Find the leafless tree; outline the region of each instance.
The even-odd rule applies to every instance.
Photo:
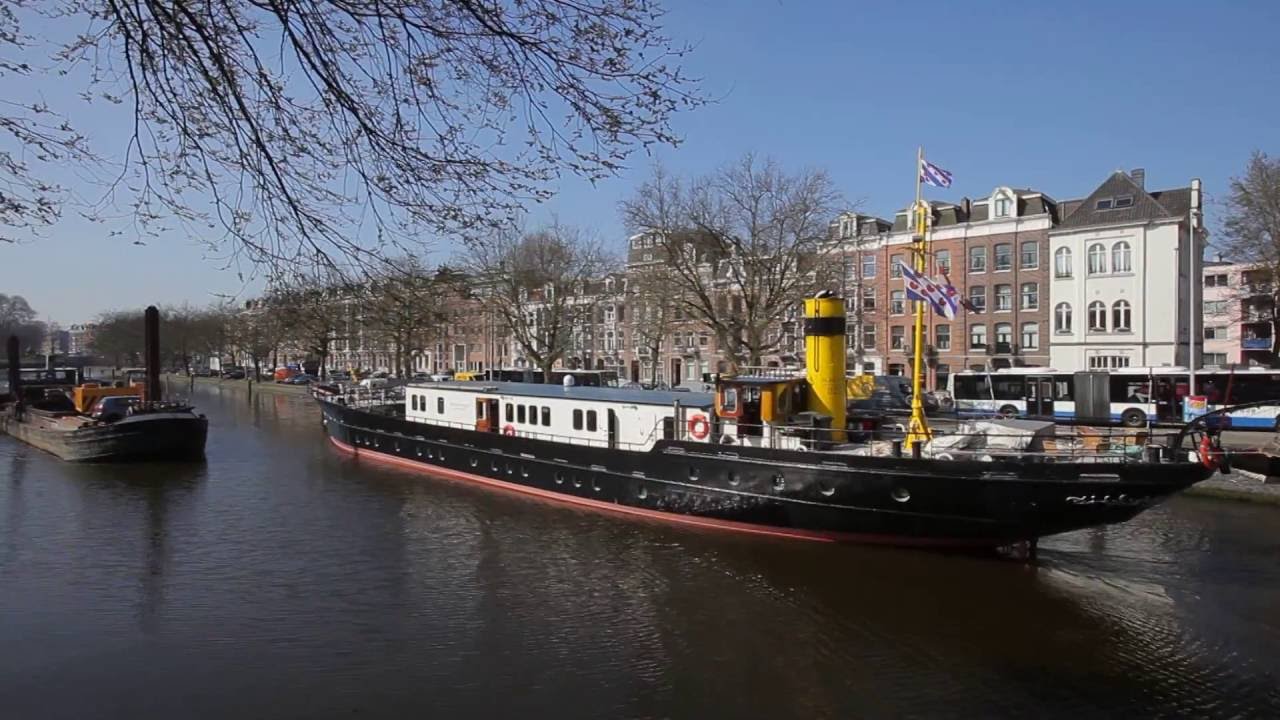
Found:
[[[371,335],[390,349],[393,355],[393,373],[400,376],[409,375],[412,352],[425,349],[439,336],[448,317],[447,301],[466,282],[462,274],[447,267],[427,268],[417,257],[406,257],[391,263],[368,283],[362,308],[362,316]]]
[[[1280,353],[1280,159],[1274,159],[1261,152],[1254,152],[1242,176],[1231,180],[1224,204],[1223,240],[1219,247],[1234,260],[1255,265],[1246,278],[1248,296],[1267,296],[1267,301],[1253,308],[1267,316],[1271,324],[1272,354]]]
[[[0,44],[23,59],[0,62],[0,77],[45,73],[52,78],[89,76],[83,99],[131,108],[134,129],[122,142],[126,166],[112,192],[132,197],[136,217],[151,228],[176,216],[220,248],[279,267],[301,263],[344,267],[395,254],[432,232],[447,236],[483,234],[530,202],[545,200],[561,174],[568,171],[593,180],[613,175],[637,148],[678,142],[669,122],[675,113],[705,101],[679,66],[689,47],[664,35],[662,10],[655,0],[522,0],[513,3],[464,0],[208,0],[197,2],[162,0],[0,0]],[[44,165],[87,158],[84,138],[40,103],[21,104],[9,97],[0,108],[0,126]],[[0,205],[0,223],[47,222],[57,216],[59,196],[38,170],[12,154],[0,154],[0,179],[9,186]],[[38,25],[72,37],[70,41],[24,34],[23,28]]]
[[[531,363],[542,371],[547,382],[554,365],[563,359],[571,348],[573,330],[592,320],[596,308],[587,289],[612,269],[613,263],[598,241],[576,228],[556,223],[535,232],[525,233],[515,230],[502,230],[494,233],[469,253],[468,264],[477,292],[500,319],[511,337]]]
[[[632,231],[651,237],[681,292],[677,295],[682,308],[714,334],[731,367],[760,364],[763,356],[780,348],[782,336],[776,331],[783,321],[794,314],[805,297],[833,282],[837,269],[823,262],[822,246],[840,198],[825,170],[784,171],[775,161],[749,155],[711,175],[686,182],[670,176],[661,166],[622,207],[622,214]]]
[[[234,315],[228,329],[228,340],[238,353],[248,357],[254,371],[250,377],[256,379],[261,377],[262,365],[278,348],[286,332],[280,313],[268,302],[261,300],[246,301],[246,308]]]

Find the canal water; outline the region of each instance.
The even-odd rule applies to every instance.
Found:
[[[739,537],[609,516],[351,460],[327,448],[314,407],[303,398],[208,389],[195,396],[211,420],[207,463],[146,466],[72,466],[0,437],[0,709],[4,718],[645,717],[1280,717],[1280,509],[1196,498],[1178,498],[1123,526],[1068,535],[1044,542],[1038,567],[989,558]]]

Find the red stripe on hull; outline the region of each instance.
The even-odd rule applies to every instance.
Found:
[[[330,441],[339,449],[360,458],[365,458],[446,478],[466,481],[553,501],[610,512],[696,527],[739,532],[776,537],[814,541],[926,547],[948,547],[991,548],[1009,543],[978,539],[926,538],[903,536],[817,531],[769,526],[644,509],[564,494],[418,462],[372,450],[355,448],[330,436]]]

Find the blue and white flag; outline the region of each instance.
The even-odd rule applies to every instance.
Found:
[[[945,170],[925,160],[921,159],[920,176],[920,180],[926,184],[932,185],[936,187],[949,188],[952,183],[952,174]]]
[[[905,263],[901,263],[907,299],[921,301],[929,303],[936,313],[945,318],[951,320],[956,318],[958,307],[956,297],[958,293],[950,284],[944,286],[914,270]]]

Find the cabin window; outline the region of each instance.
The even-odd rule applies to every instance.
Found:
[[[439,397],[437,400],[437,414],[444,414],[445,410],[445,403],[443,397]]]
[[[538,421],[538,410],[537,406],[533,405],[528,405],[528,418],[529,424],[537,425]]]
[[[722,398],[721,405],[723,414],[730,415],[737,412],[738,398],[738,392],[736,387],[725,387],[722,392]]]
[[[596,432],[597,428],[597,412],[594,410],[589,410],[586,414],[586,428],[588,432]]]
[[[580,409],[573,409],[573,430],[581,430],[583,426],[583,411]]]
[[[410,395],[411,408],[414,412],[418,410],[418,399],[416,395]]]
[[[512,403],[505,403],[505,418],[506,422],[513,422],[514,418],[514,411]]]
[[[523,405],[517,405],[517,422],[521,424],[526,424],[526,407]]]
[[[541,408],[541,424],[544,426],[551,426],[551,413],[549,407],[545,406]]]

